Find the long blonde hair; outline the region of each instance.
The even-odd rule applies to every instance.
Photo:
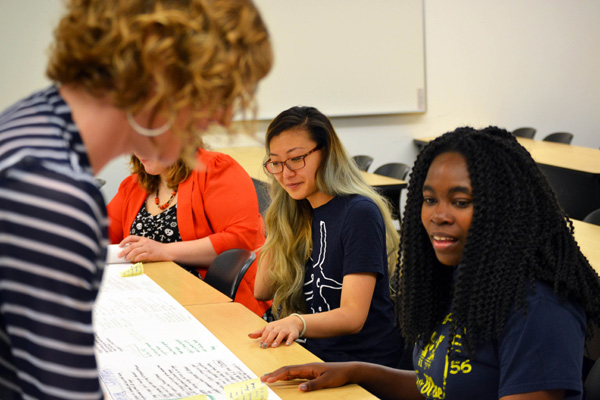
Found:
[[[305,311],[305,302],[303,292],[305,273],[305,264],[312,252],[312,209],[308,200],[293,200],[272,175],[271,180],[271,203],[266,213],[266,227],[268,236],[260,255],[261,259],[267,255],[271,265],[269,279],[271,287],[275,288],[273,303],[274,314],[279,319],[294,312]],[[369,186],[364,180],[359,169],[349,157],[328,118],[314,107],[293,107],[279,114],[269,125],[266,135],[266,150],[268,155],[271,140],[283,132],[290,130],[305,130],[323,153],[322,161],[317,172],[316,182],[319,191],[332,196],[340,196],[358,194],[370,199],[376,204],[382,215],[386,230],[386,245],[388,257],[388,268],[391,276],[397,264],[399,237],[392,220],[389,202]]]
[[[55,40],[50,50],[47,76],[56,83],[77,85],[93,95],[105,95],[119,108],[134,114],[147,109],[155,116],[162,112],[166,120],[185,108],[191,111],[183,122],[184,130],[175,131],[187,140],[195,136],[196,121],[209,117],[224,109],[234,108],[253,111],[254,96],[258,81],[268,73],[273,61],[268,32],[256,8],[250,0],[69,0],[67,10],[55,31]],[[192,150],[197,144],[190,143]]]

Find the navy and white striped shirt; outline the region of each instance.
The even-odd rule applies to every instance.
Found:
[[[68,106],[61,97],[56,87],[52,86],[21,101],[0,114],[0,399],[34,398],[53,399],[102,399],[95,358],[92,310],[102,276],[107,241],[107,221],[104,200],[96,186],[85,148]]]

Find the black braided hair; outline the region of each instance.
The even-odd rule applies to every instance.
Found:
[[[543,281],[550,285],[561,298],[577,301],[584,308],[588,321],[588,337],[600,320],[600,279],[580,250],[573,236],[573,225],[560,207],[552,190],[527,150],[520,145],[511,133],[494,126],[479,130],[464,126],[439,137],[426,146],[419,155],[412,170],[401,231],[400,266],[392,284],[397,292],[396,311],[398,322],[408,344],[426,340],[448,312],[453,313],[451,335],[461,332],[464,348],[472,353],[479,343],[498,338],[511,311],[525,308],[527,291],[534,288],[534,280]],[[465,157],[471,181],[473,201],[473,216],[457,276],[453,279],[453,268],[441,264],[437,259],[421,221],[422,189],[429,167],[436,156],[447,152],[458,152]]]

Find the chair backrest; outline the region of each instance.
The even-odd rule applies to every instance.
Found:
[[[554,166],[545,164],[537,164],[538,167],[545,176],[555,194],[560,205],[569,217],[582,221],[587,215],[597,209],[600,202],[600,179],[594,174]]]
[[[366,172],[369,168],[373,161],[373,157],[366,155],[357,155],[352,157],[359,169]]]
[[[259,208],[259,213],[264,217],[267,209],[270,204],[271,199],[269,193],[269,184],[256,179],[252,179],[254,185],[258,200]]]
[[[600,358],[596,360],[596,361],[588,374],[584,384],[584,389],[585,393],[584,400],[600,400]]]
[[[522,127],[516,129],[512,131],[513,136],[528,138],[533,139],[536,132],[536,129],[531,127]]]
[[[246,272],[252,263],[256,258],[256,254],[248,250],[235,248],[227,250],[216,257],[210,265],[205,276],[204,281],[230,298],[234,299],[239,286]]]
[[[403,163],[390,163],[379,166],[373,173],[398,179],[405,180],[410,168],[411,167]],[[383,186],[385,187],[378,187],[378,191],[390,201],[392,208],[392,218],[400,220],[400,198],[402,189],[393,188]]]
[[[375,170],[373,173],[381,175],[398,179],[405,180],[408,173],[411,167],[403,163],[388,163],[382,165]]]
[[[557,142],[559,143],[570,144],[574,136],[573,134],[566,132],[558,132],[550,134],[543,139],[543,141]]]
[[[586,222],[597,225],[600,225],[600,209],[598,209],[596,210],[591,212],[585,217],[583,221]]]

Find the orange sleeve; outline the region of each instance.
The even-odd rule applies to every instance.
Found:
[[[255,250],[263,244],[265,239],[263,220],[259,213],[257,196],[251,179],[247,173],[237,162],[227,155],[218,153],[213,165],[206,168],[206,187],[204,195],[204,211],[214,233],[209,237],[217,254],[232,248],[242,248],[250,250]]]
[[[131,225],[145,200],[147,196],[146,192],[139,186],[134,176],[130,176],[122,181],[116,194],[107,206],[107,213],[109,221],[109,239],[111,244],[119,244],[125,237],[129,235]]]
[[[122,185],[121,183],[119,190],[108,204],[107,207],[107,213],[109,221],[109,239],[111,244],[117,244],[121,242],[125,236],[123,230],[123,214],[125,198],[124,192],[121,189]]]
[[[205,213],[215,233],[209,236],[215,250],[219,254],[226,250],[233,248],[243,248],[256,252],[264,243],[265,239],[264,222],[258,210],[258,201],[254,185],[249,175],[238,163],[229,156],[217,152],[213,164],[207,166],[206,187],[204,198]],[[259,301],[254,298],[254,284],[257,268],[257,261],[255,260],[246,273],[238,289],[234,301],[242,304],[261,317],[271,305],[271,301]]]

